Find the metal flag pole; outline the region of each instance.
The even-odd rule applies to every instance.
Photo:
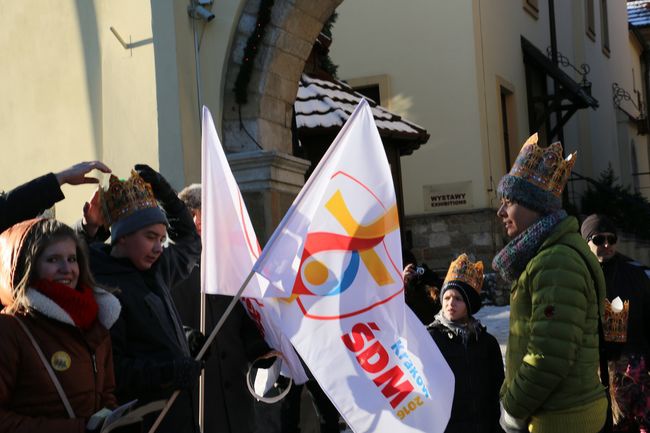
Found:
[[[199,400],[198,404],[199,418],[199,426],[201,432],[205,432],[205,395],[206,373],[204,368],[201,372],[199,379]],[[200,331],[203,336],[206,332],[206,318],[207,296],[204,290],[200,290]]]
[[[233,298],[222,316],[206,341],[200,352],[196,356],[196,361],[201,360],[219,331],[241,297],[244,290],[255,273],[252,269],[237,293]],[[181,391],[176,389],[170,398],[154,423],[148,433],[155,433],[157,429],[175,401]]]

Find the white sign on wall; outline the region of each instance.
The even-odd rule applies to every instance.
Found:
[[[473,209],[473,202],[471,190],[472,181],[458,182],[423,186],[424,211],[429,213],[446,212],[469,209]]]

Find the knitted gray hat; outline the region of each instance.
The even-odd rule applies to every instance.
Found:
[[[545,147],[537,146],[538,134],[533,134],[524,144],[518,156],[509,173],[500,180],[497,191],[500,197],[514,201],[530,209],[545,215],[552,213],[560,209],[562,205],[561,196],[576,159],[576,153],[569,155],[565,160],[562,156],[563,150],[561,143],[557,142]]]
[[[562,207],[561,198],[556,196],[550,192],[542,189],[530,183],[522,178],[507,174],[500,181],[497,189],[499,196],[516,202],[530,209],[545,215],[552,213]]]
[[[127,216],[120,219],[112,224],[110,229],[111,233],[111,243],[115,244],[119,238],[135,232],[150,225],[157,224],[164,224],[169,227],[168,221],[164,212],[160,207],[152,207],[138,210]]]

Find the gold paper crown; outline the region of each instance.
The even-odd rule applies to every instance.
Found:
[[[560,142],[556,142],[545,148],[538,146],[538,134],[535,133],[525,142],[515,162],[510,171],[510,175],[521,178],[541,189],[560,197],[575,163],[577,152],[568,155],[566,159],[562,158],[563,149]]]
[[[110,175],[108,187],[105,189],[100,187],[100,197],[104,216],[109,225],[110,225],[136,211],[143,209],[157,207],[158,204],[151,187],[149,183],[145,182],[136,172],[132,170],[130,179],[124,180],[120,180],[115,175]]]
[[[623,301],[623,309],[619,312],[613,311],[610,301],[605,298],[605,310],[603,328],[605,341],[612,342],[623,343],[627,341],[627,332],[629,312],[629,301]]]
[[[473,264],[467,255],[463,253],[455,260],[451,264],[443,284],[443,286],[452,281],[460,281],[470,286],[478,293],[480,293],[482,286],[484,277],[483,270],[483,264],[481,260]]]

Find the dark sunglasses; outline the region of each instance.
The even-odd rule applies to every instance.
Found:
[[[617,236],[614,234],[610,235],[606,235],[600,234],[599,235],[595,235],[590,237],[589,240],[594,243],[593,244],[597,246],[601,246],[605,244],[606,243],[609,245],[613,245],[617,243]]]

